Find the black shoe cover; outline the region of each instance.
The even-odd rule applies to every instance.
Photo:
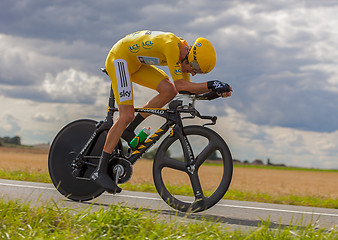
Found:
[[[96,183],[108,192],[111,193],[116,194],[114,193],[119,193],[123,190],[121,188],[117,186],[115,182],[111,179],[109,175],[105,173],[99,172],[96,169],[92,174],[90,178],[90,179]]]

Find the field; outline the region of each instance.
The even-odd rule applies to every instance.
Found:
[[[47,238],[64,239],[77,238],[94,239],[98,238],[107,239],[113,236],[125,236],[125,239],[207,239],[337,239],[337,232],[333,230],[320,229],[311,224],[305,227],[291,226],[283,228],[271,229],[269,222],[262,221],[258,228],[250,231],[230,230],[214,222],[202,221],[197,222],[161,221],[156,214],[148,213],[133,209],[125,208],[112,204],[107,211],[103,209],[90,214],[90,207],[76,214],[70,214],[70,209],[60,209],[54,204],[48,207],[32,208],[28,205],[23,205],[18,202],[6,202],[0,198],[0,239],[9,239],[36,238],[43,239]],[[296,196],[302,200],[291,203],[291,204],[306,205],[310,202],[314,202],[313,206],[318,206],[338,208],[338,196],[337,192],[338,178],[338,171],[315,171],[270,169],[251,167],[235,166],[234,175],[227,198],[231,196],[238,200],[257,200],[248,198],[253,193],[270,197],[274,195],[273,202],[285,195]],[[47,163],[48,150],[12,148],[6,148],[0,147],[0,178],[9,174],[9,179],[27,179],[25,174],[31,173],[33,181],[50,181],[48,176]],[[134,165],[134,173],[129,185],[123,187],[130,188],[134,186],[143,186],[152,185],[152,162],[148,160],[141,160]],[[201,174],[206,176],[209,180],[206,187],[213,188],[214,178],[220,168],[216,166],[207,166]],[[170,183],[176,185],[186,184],[186,178],[169,172]],[[244,193],[241,199],[234,192]],[[285,202],[281,202],[290,204],[290,200]],[[41,180],[38,176],[44,176]],[[330,203],[322,205],[326,201]]]
[[[244,192],[258,193],[268,194],[272,196],[283,196],[287,195],[308,196],[330,199],[338,199],[338,171],[316,171],[292,170],[257,168],[248,168],[239,166],[235,166],[230,190],[234,190]],[[0,147],[0,170],[11,171],[24,171],[33,173],[48,174],[47,162],[48,154],[48,149],[38,149],[8,148]],[[146,160],[140,160],[134,166],[133,175],[129,183],[134,185],[141,184],[152,184],[152,161]],[[213,188],[213,184],[217,181],[212,177],[216,176],[215,172],[220,170],[217,166],[207,166],[201,174],[204,174],[208,180],[206,188]],[[187,179],[183,176],[169,173],[168,181],[174,185],[181,185],[186,183]]]

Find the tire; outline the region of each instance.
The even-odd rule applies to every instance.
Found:
[[[70,199],[77,201],[86,201],[95,198],[104,192],[104,190],[94,183],[89,180],[75,178],[72,174],[73,169],[71,165],[78,154],[85,145],[93,133],[96,127],[96,120],[81,119],[70,123],[61,130],[54,139],[49,152],[48,163],[49,174],[54,185],[60,193]],[[88,155],[100,156],[102,151],[106,135],[105,131],[99,136],[98,140]],[[84,176],[84,178],[88,178],[94,170],[94,167],[86,166]],[[89,161],[98,163],[99,159],[94,158]]]
[[[162,198],[167,204],[176,209],[183,212],[198,212],[206,210],[216,204],[224,195],[228,189],[232,178],[233,166],[230,150],[224,140],[214,131],[208,128],[200,126],[187,126],[182,129],[187,137],[192,148],[195,159],[196,159],[195,170],[192,175],[187,169],[183,155],[182,144],[176,134],[165,138],[158,149],[154,159],[153,170],[153,175],[155,187]],[[182,181],[186,188],[190,189],[191,193],[195,198],[180,196],[173,193],[175,189],[175,185],[182,185]],[[211,161],[212,158],[218,158],[217,160]]]

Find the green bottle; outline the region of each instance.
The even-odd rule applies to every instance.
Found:
[[[150,134],[150,128],[144,128],[131,140],[130,145],[134,150],[139,144],[140,144],[146,140],[146,139]]]

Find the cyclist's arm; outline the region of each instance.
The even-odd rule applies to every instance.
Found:
[[[200,94],[206,93],[211,91],[210,87],[209,89],[208,87],[208,83],[206,82],[202,83],[198,83],[188,82],[183,79],[179,79],[179,80],[174,81],[175,87],[178,92],[183,91],[187,91],[191,93]],[[231,91],[219,93],[218,95],[222,97],[230,97],[233,91],[231,86],[229,86],[229,90]]]
[[[193,93],[199,94],[208,92],[210,91],[207,87],[207,83],[194,83],[190,82],[190,74],[188,73],[183,73],[182,70],[181,65],[179,61],[179,50],[176,45],[167,45],[166,48],[166,56],[168,64],[168,67],[176,89],[178,92],[183,91],[187,91]]]
[[[187,91],[193,93],[200,94],[210,92],[210,89],[208,89],[207,84],[206,82],[202,83],[196,83],[187,81],[183,79],[177,79],[179,80],[175,80],[174,83],[175,87],[178,92],[183,91]]]

